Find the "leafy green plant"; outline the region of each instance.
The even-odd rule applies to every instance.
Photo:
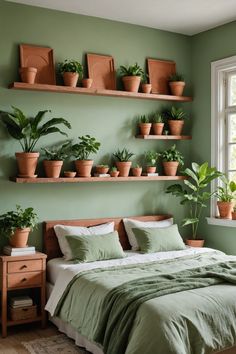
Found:
[[[125,148],[121,149],[123,150],[118,149],[114,154],[113,152],[113,156],[119,161],[122,162],[126,162],[130,160],[133,155],[134,157],[134,154],[127,149]]]
[[[145,115],[140,115],[142,116],[138,117],[138,122],[141,123],[149,123],[150,122],[149,117]]]
[[[214,194],[220,202],[230,202],[235,199],[236,193],[236,183],[233,181],[229,181],[227,177],[224,175],[223,174],[220,178],[222,182],[223,186],[218,186],[217,189]]]
[[[157,112],[157,113],[154,114],[152,120],[153,123],[164,123],[164,117],[162,113]]]
[[[218,171],[213,167],[209,167],[207,161],[201,165],[199,165],[193,161],[192,166],[192,171],[189,167],[184,170],[184,174],[190,178],[184,181],[185,187],[179,184],[175,184],[167,188],[166,193],[170,193],[175,196],[181,198],[180,205],[188,205],[189,217],[183,219],[183,226],[191,225],[192,229],[192,238],[196,240],[198,227],[202,211],[202,207],[203,208],[207,207],[206,203],[212,196],[214,192],[211,193],[206,191],[207,188],[212,181],[222,175],[222,173]]]
[[[71,72],[78,73],[80,78],[84,77],[83,76],[83,67],[79,62],[74,60],[70,60],[66,59],[64,62],[58,63],[58,69],[60,73],[69,72]]]
[[[118,170],[116,166],[113,166],[110,168],[110,172],[114,172],[118,171]]]
[[[184,159],[182,154],[177,150],[176,149],[176,145],[173,145],[170,149],[166,150],[165,151],[161,153],[162,160],[168,162],[176,161],[179,162],[180,165],[183,165],[184,163]]]
[[[68,141],[63,144],[59,146],[54,146],[51,148],[43,148],[41,149],[45,152],[44,153],[46,160],[55,161],[61,161],[67,159],[70,154],[71,141]]]
[[[0,216],[0,233],[1,235],[9,238],[14,234],[15,230],[19,228],[19,229],[30,228],[32,232],[35,227],[37,222],[37,215],[32,207],[26,208],[25,210],[23,209],[18,205],[16,205],[16,211],[10,211],[1,215]]]
[[[154,167],[156,166],[158,159],[160,155],[160,154],[154,151],[150,150],[146,152],[145,153],[145,161],[147,165],[147,166]]]
[[[184,78],[182,74],[176,73],[171,75],[170,74],[169,81],[169,82],[184,81]]]
[[[175,120],[183,120],[186,114],[183,109],[183,108],[179,107],[181,108],[177,108],[173,106],[172,106],[170,110],[168,112],[168,119]]]
[[[149,75],[145,73],[143,73],[141,78],[141,82],[144,84],[148,84],[149,79]]]
[[[144,72],[142,68],[136,63],[134,65],[128,66],[120,66],[120,70],[121,76],[143,76]]]
[[[48,135],[52,133],[59,133],[66,136],[68,135],[55,126],[62,124],[71,130],[71,125],[66,119],[62,118],[53,118],[48,121],[44,124],[40,126],[39,125],[47,112],[52,112],[48,110],[39,111],[35,117],[26,117],[24,113],[18,108],[12,106],[13,109],[13,113],[3,112],[5,111],[0,111],[0,116],[9,133],[14,139],[18,140],[22,148],[23,152],[32,152],[39,139],[44,136]]]
[[[101,143],[96,140],[96,138],[90,136],[90,135],[87,135],[79,137],[80,141],[78,144],[74,144],[71,148],[72,156],[79,160],[88,160],[90,154],[95,153],[99,150]]]

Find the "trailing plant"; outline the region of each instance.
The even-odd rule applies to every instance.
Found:
[[[89,156],[93,153],[97,153],[100,147],[101,143],[96,140],[96,138],[90,136],[90,135],[87,135],[79,137],[80,141],[78,144],[74,144],[71,148],[72,156],[79,160],[88,160]]]
[[[170,74],[169,81],[169,82],[184,81],[184,78],[182,74],[176,73],[171,75]]]
[[[71,143],[71,141],[66,141],[65,143],[59,146],[54,146],[51,148],[43,148],[41,149],[45,152],[44,153],[46,160],[55,161],[60,161],[64,160],[69,157],[70,153]]]
[[[58,63],[58,68],[59,72],[63,74],[65,72],[71,72],[78,73],[80,78],[84,77],[83,76],[83,67],[79,62],[74,60],[70,60],[66,59],[64,62]]]
[[[230,202],[235,199],[236,193],[236,183],[233,181],[229,181],[227,177],[224,175],[223,174],[220,178],[222,182],[223,186],[218,186],[217,189],[214,194],[220,202]]]
[[[215,179],[223,175],[213,167],[209,167],[207,161],[201,165],[196,164],[194,161],[191,165],[193,169],[187,168],[183,171],[185,175],[189,177],[188,179],[184,181],[185,187],[179,184],[175,184],[167,188],[166,193],[170,193],[175,196],[181,198],[180,205],[188,205],[189,216],[183,220],[182,226],[191,225],[192,229],[192,238],[196,240],[198,227],[202,211],[202,207],[203,208],[207,207],[206,203],[212,196],[214,192],[211,193],[206,190],[210,183]]]
[[[118,149],[114,154],[113,152],[113,155],[118,161],[123,162],[128,162],[134,154],[127,149],[125,148],[121,149],[123,150]]]
[[[184,159],[182,154],[177,150],[176,149],[176,145],[173,145],[170,149],[166,150],[161,153],[162,160],[166,162],[172,162],[174,161],[179,162],[180,165],[183,165],[184,163]]]
[[[12,106],[13,110],[13,113],[5,112],[0,110],[0,116],[9,133],[14,139],[18,140],[22,148],[23,152],[32,152],[34,149],[39,139],[44,136],[48,135],[52,133],[59,133],[63,135],[67,136],[67,134],[59,129],[56,125],[63,125],[70,129],[71,129],[71,125],[66,119],[62,118],[53,118],[48,121],[43,125],[39,125],[47,112],[52,112],[49,110],[39,111],[35,117],[26,117],[24,113],[18,108]]]
[[[145,153],[145,159],[147,166],[154,167],[156,166],[158,159],[160,155],[160,154],[154,151],[150,150],[146,152]]]
[[[138,122],[142,124],[149,123],[150,122],[149,117],[145,115],[141,115],[138,119]]]
[[[153,123],[164,123],[164,117],[162,113],[157,112],[157,113],[154,114],[152,120]]]
[[[19,229],[30,228],[32,232],[35,227],[38,219],[37,215],[32,207],[26,208],[25,210],[23,209],[18,205],[16,205],[16,211],[8,211],[8,212],[1,215],[0,216],[0,233],[1,235],[9,238],[14,234],[15,230],[19,228]]]
[[[173,106],[172,106],[170,110],[168,112],[168,119],[175,120],[183,120],[186,114],[183,109],[183,108],[179,107],[181,108],[177,108]]]
[[[121,76],[143,76],[144,72],[142,68],[136,63],[134,65],[128,66],[120,66],[120,70]]]

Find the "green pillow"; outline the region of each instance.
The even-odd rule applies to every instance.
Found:
[[[90,262],[99,260],[103,260],[119,258],[124,258],[125,254],[119,241],[119,237],[117,231],[102,235],[91,235],[69,236],[65,236],[71,250],[72,255],[73,259],[79,262]]]
[[[141,251],[143,253],[152,253],[156,252],[167,251],[182,250],[186,248],[186,247],[179,233],[178,228],[176,224],[167,227],[161,228],[134,228],[132,229],[134,233]]]

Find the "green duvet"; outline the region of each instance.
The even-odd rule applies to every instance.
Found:
[[[170,260],[87,271],[77,275],[69,285],[57,307],[56,313],[60,318],[69,323],[83,335],[103,348],[104,354],[205,354],[214,352],[236,345],[236,285],[236,261],[229,261],[228,256],[211,253],[201,254],[202,255],[183,257]]]

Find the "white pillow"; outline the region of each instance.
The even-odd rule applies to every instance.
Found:
[[[72,255],[69,245],[65,237],[66,236],[70,236],[91,235],[107,234],[114,231],[114,222],[110,222],[103,224],[99,225],[90,227],[70,226],[62,225],[56,225],[54,226],[54,230],[58,239],[58,242],[62,253],[63,253],[65,261],[66,260],[70,260],[73,258]]]
[[[168,227],[172,225],[173,225],[173,218],[171,218],[159,221],[148,221],[146,222],[132,219],[124,218],[123,221],[128,238],[132,250],[135,251],[139,250],[139,247],[135,236],[132,230],[132,228],[140,228],[144,227],[149,228],[161,228]]]

